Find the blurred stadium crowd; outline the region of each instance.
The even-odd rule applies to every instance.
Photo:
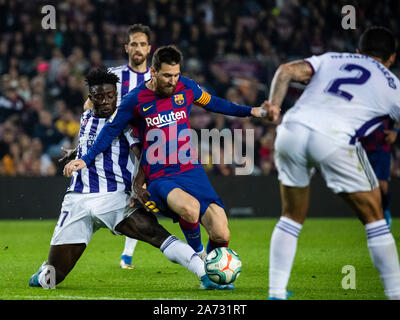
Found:
[[[399,37],[400,31],[400,3],[396,0],[371,1],[285,0],[260,0],[242,1],[220,0],[197,1],[193,0],[92,0],[44,1],[0,0],[0,176],[49,176],[61,174],[62,168],[56,161],[62,155],[61,148],[75,146],[82,106],[88,94],[83,77],[91,67],[122,65],[128,62],[124,47],[124,37],[128,25],[138,23],[149,25],[153,29],[152,50],[164,44],[176,44],[182,51],[185,58],[183,70],[185,75],[195,80],[208,92],[238,103],[256,106],[268,97],[268,86],[279,63],[329,51],[355,51],[359,34],[371,24],[386,25]],[[273,150],[275,126],[248,118],[242,119],[208,113],[194,106],[191,117],[192,129],[210,128],[254,129],[255,142],[254,149],[255,175],[267,175],[274,171]],[[341,26],[341,7],[348,4],[354,5],[357,12],[357,30],[344,30]],[[56,8],[56,30],[42,30],[42,6],[51,4]],[[234,173],[234,165],[209,165],[205,168],[214,174],[230,175]],[[283,112],[292,105],[301,92],[302,86],[292,86],[284,104]],[[396,143],[393,149],[393,163],[392,174],[400,176],[400,145]],[[399,76],[399,61],[393,71]]]

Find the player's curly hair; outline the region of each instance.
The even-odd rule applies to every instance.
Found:
[[[95,85],[108,84],[117,85],[115,84],[119,82],[119,78],[118,76],[103,68],[95,68],[97,69],[93,69],[87,74],[86,78],[86,82],[89,88]]]

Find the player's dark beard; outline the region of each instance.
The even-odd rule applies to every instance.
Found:
[[[132,59],[131,59],[136,66],[140,65],[144,62],[146,58],[142,55],[140,54],[136,54],[133,56],[132,55]],[[135,55],[137,56],[135,58]]]
[[[176,88],[176,84],[175,86],[167,87],[168,86],[160,87],[162,88],[157,87],[156,92],[157,95],[161,97],[167,98],[172,96]]]

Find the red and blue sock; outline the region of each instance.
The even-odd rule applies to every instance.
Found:
[[[197,223],[190,223],[185,220],[181,218],[180,217],[179,224],[188,244],[192,247],[195,252],[200,252],[204,250],[204,248],[201,241],[201,233],[199,220]]]

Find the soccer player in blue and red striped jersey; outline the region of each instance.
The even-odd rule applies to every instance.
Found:
[[[129,123],[133,124],[142,143],[143,148],[141,163],[146,175],[151,201],[161,208],[163,213],[177,221],[194,226],[201,222],[209,234],[209,241],[207,247],[207,253],[214,248],[228,245],[230,235],[227,218],[222,201],[211,185],[194,151],[191,141],[189,118],[191,107],[193,103],[210,111],[241,117],[253,116],[258,117],[266,117],[271,120],[276,120],[279,109],[270,109],[267,113],[263,108],[238,105],[211,95],[204,91],[192,80],[181,76],[180,68],[182,60],[181,52],[174,46],[161,47],[154,53],[151,70],[152,76],[151,80],[140,85],[128,93],[122,101],[112,119],[104,128],[86,155],[67,164],[64,170],[69,174],[90,164],[97,155],[109,146],[114,136],[118,136]]]
[[[391,159],[391,144],[395,142],[398,133],[398,129],[394,127],[394,121],[390,119],[386,119],[371,133],[367,136],[361,139],[360,140],[366,152],[370,162],[378,179],[380,189],[382,198],[382,207],[385,219],[390,229],[392,222],[390,207],[390,203],[391,195],[389,187]]]
[[[100,228],[108,228],[116,234],[122,234],[128,237],[142,240],[160,249],[167,259],[184,267],[198,276],[201,282],[200,289],[215,289],[219,290],[232,289],[232,285],[219,285],[211,281],[206,274],[203,261],[189,245],[172,235],[158,223],[155,216],[146,212],[140,205],[130,206],[130,198],[131,182],[135,165],[131,163],[129,149],[135,149],[137,139],[132,136],[129,127],[120,136],[113,138],[112,144],[101,153],[96,156],[94,160],[87,168],[74,173],[69,187],[63,201],[59,220],[55,228],[51,242],[48,259],[29,280],[29,287],[53,288],[65,278],[73,268],[83,253],[93,234]],[[119,80],[117,76],[104,70],[92,70],[87,77],[87,81],[89,88],[89,97],[93,103],[93,109],[87,111],[82,115],[78,155],[87,151],[109,118],[116,109],[117,94],[116,85]]]

